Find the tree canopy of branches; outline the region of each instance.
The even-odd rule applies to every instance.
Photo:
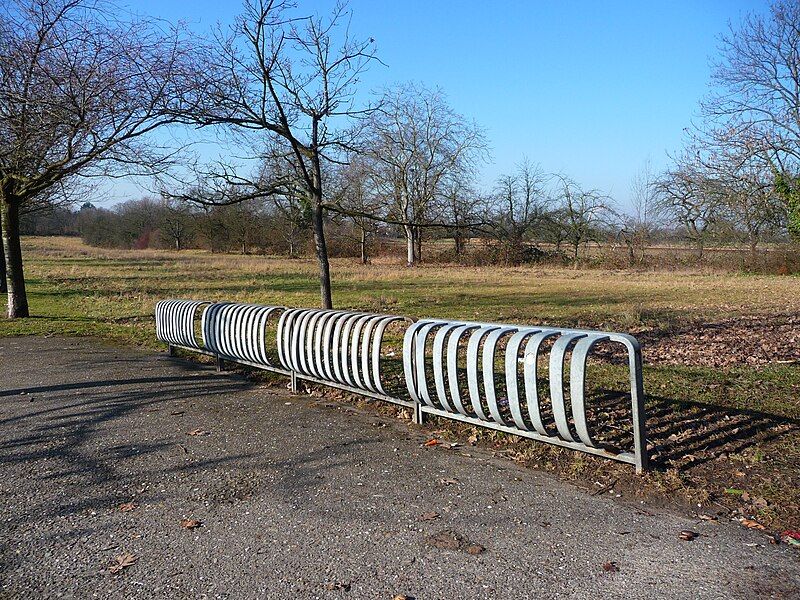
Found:
[[[636,172],[631,182],[630,191],[631,209],[630,213],[620,215],[619,231],[617,237],[623,241],[627,247],[630,266],[644,263],[646,250],[652,239],[658,225],[659,220],[654,176],[649,159]]]
[[[360,259],[362,264],[368,264],[368,238],[374,234],[378,222],[383,219],[386,213],[383,200],[376,192],[373,183],[373,173],[370,168],[369,162],[362,156],[353,154],[349,159],[348,163],[337,170],[334,186],[335,191],[332,195],[338,214],[351,221],[358,231],[359,239]]]
[[[540,228],[550,217],[551,199],[547,184],[550,177],[526,158],[518,166],[515,172],[501,176],[498,181],[495,197],[494,216],[493,222],[495,234],[505,245],[506,262],[517,265],[525,259],[526,243],[535,238],[536,234],[541,233]]]
[[[677,160],[675,165],[653,183],[656,210],[667,218],[681,224],[688,238],[694,244],[698,258],[702,258],[707,237],[719,217],[719,208],[720,196],[716,181],[709,177],[695,156],[690,152],[686,152]]]
[[[222,128],[235,144],[248,148],[261,164],[249,176],[244,165],[231,162],[216,165],[197,172],[202,188],[212,185],[216,193],[197,194],[197,186],[178,196],[184,199],[214,204],[227,204],[279,195],[310,207],[319,274],[322,308],[332,308],[330,271],[324,227],[326,169],[352,148],[355,135],[354,121],[368,113],[370,109],[356,107],[356,93],[360,76],[374,57],[374,40],[354,40],[349,36],[348,15],[343,5],[338,5],[329,17],[297,16],[290,2],[279,0],[248,0],[241,15],[227,35],[219,34],[214,42],[196,54],[196,96],[180,115],[184,121],[202,127]]]
[[[429,90],[419,85],[406,84],[387,91],[378,109],[373,113],[366,131],[365,145],[372,168],[372,177],[377,189],[377,193],[388,207],[388,220],[402,225],[407,243],[407,262],[410,267],[420,259],[422,232],[423,227],[446,225],[443,218],[446,211],[446,194],[456,186],[463,190],[474,175],[477,163],[486,154],[486,141],[482,129],[450,108],[441,90]]]
[[[142,143],[141,138],[155,128],[174,121],[172,113],[180,96],[182,47],[176,31],[166,32],[150,20],[122,18],[112,5],[93,0],[4,0],[0,12],[0,210],[7,271],[9,318],[29,316],[19,232],[20,213],[42,203],[53,202],[73,191],[81,178],[102,175],[117,175],[160,170],[169,155],[156,145]]]
[[[708,120],[708,134],[714,143],[723,145],[740,156],[747,155],[747,162],[758,161],[774,172],[774,189],[783,199],[790,233],[800,241],[800,95],[800,4],[792,0],[775,0],[767,15],[748,15],[739,26],[721,39],[721,58],[713,74],[715,89],[703,105],[703,114]]]
[[[557,176],[559,192],[554,216],[557,224],[561,231],[561,237],[572,247],[572,257],[574,268],[578,269],[581,246],[596,239],[601,228],[608,225],[615,215],[610,198],[602,194],[596,190],[584,189],[575,182],[561,174]]]

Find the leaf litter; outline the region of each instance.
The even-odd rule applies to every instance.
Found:
[[[134,564],[138,561],[138,557],[130,553],[123,553],[114,558],[112,562],[108,567],[108,571],[113,574],[117,574],[122,572],[126,569]]]

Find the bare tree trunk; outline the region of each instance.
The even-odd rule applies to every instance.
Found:
[[[5,254],[4,249],[4,244],[2,243],[2,239],[0,236],[0,293],[7,293],[6,268]],[[2,232],[2,218],[0,218],[0,232]]]
[[[19,229],[19,203],[0,197],[0,220],[2,224],[2,239],[6,264],[7,274],[8,318],[14,318],[29,317],[29,310],[25,286],[22,256]]]
[[[579,255],[580,241],[578,241],[573,244],[573,270],[577,270],[579,266]]]
[[[415,229],[415,260],[420,263],[422,259],[422,232],[421,228],[417,227]]]
[[[453,240],[454,238],[454,249],[456,257],[460,257],[463,253],[464,245],[464,241],[461,229],[460,227],[456,227],[454,231]]]
[[[702,260],[704,255],[704,243],[702,237],[698,236],[695,241],[695,250],[696,256],[698,260]]]
[[[361,264],[366,265],[368,261],[367,252],[367,247],[366,230],[362,225],[360,229],[361,233],[360,246]]]
[[[290,236],[288,240],[289,248],[289,256],[290,258],[294,258],[295,254],[294,241],[294,236]]]
[[[181,249],[181,243],[180,238],[176,237],[175,240],[175,247],[177,251],[180,251]]]
[[[404,225],[405,235],[406,233],[407,249],[407,266],[414,266],[415,262],[415,247],[414,232],[413,228],[409,225]]]
[[[749,246],[751,261],[754,267],[756,263],[758,258],[758,251],[757,247],[758,243],[758,236],[751,233],[749,236]]]
[[[316,254],[318,258],[320,277],[321,307],[325,309],[333,309],[329,260],[328,255],[324,231],[324,225],[322,199],[318,197],[313,199],[314,208],[313,213],[313,228]]]

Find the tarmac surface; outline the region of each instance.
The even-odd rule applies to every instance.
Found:
[[[800,552],[783,545],[770,545],[765,534],[725,522],[708,522],[604,494],[593,495],[550,475],[523,468],[475,448],[422,447],[428,435],[419,428],[327,400],[256,385],[237,375],[157,353],[109,346],[86,338],[0,338],[0,598],[346,598],[350,599],[615,598],[800,598]],[[113,574],[108,567],[125,554],[132,563]],[[678,538],[687,528],[701,535],[690,542]],[[183,519],[202,521],[196,529],[182,526]]]

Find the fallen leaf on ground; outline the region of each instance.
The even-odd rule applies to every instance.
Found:
[[[138,559],[135,555],[128,553],[123,553],[113,559],[112,563],[108,567],[109,572],[113,574],[119,573],[134,564]]]
[[[463,535],[453,530],[445,530],[440,532],[426,537],[425,540],[427,544],[439,549],[450,550],[462,550],[472,555],[478,555],[485,551],[485,547],[477,543],[470,541]]]
[[[616,562],[614,561],[607,561],[602,564],[602,566],[603,570],[607,572],[617,572],[620,570]]]
[[[699,534],[695,532],[688,530],[682,530],[679,535],[679,539],[686,541],[691,541],[695,539]]]
[[[744,491],[740,489],[734,488],[726,488],[723,492],[729,495],[742,496],[744,493]]]
[[[392,600],[413,600],[410,596],[399,594],[397,595],[395,595]]]
[[[717,521],[718,517],[714,515],[703,514],[699,514],[698,516],[701,520],[708,521]]]
[[[185,411],[174,411],[170,412],[171,417],[172,416],[177,416],[181,415],[185,413]]]
[[[752,519],[741,519],[740,524],[750,529],[764,530],[765,526]]]
[[[478,438],[476,435],[472,435],[467,438],[467,442],[471,445],[476,445]]]
[[[451,530],[446,530],[430,536],[426,540],[427,543],[432,546],[440,549],[453,550],[457,550],[466,545],[466,539],[460,534]]]
[[[133,502],[126,502],[128,503],[123,503],[118,506],[118,510],[122,512],[129,512],[134,510],[138,506]]]
[[[194,529],[199,527],[203,524],[201,520],[193,519],[182,519],[180,523],[183,528],[190,529]]]
[[[431,439],[427,441],[424,444],[425,447],[432,447],[437,445],[440,444],[439,440],[435,439]]]
[[[428,511],[419,516],[419,520],[423,521],[427,521],[434,520],[440,518],[440,514],[434,511]]]
[[[211,433],[208,431],[206,431],[202,429],[198,428],[188,432],[186,434],[190,436],[201,436],[208,435]]]
[[[458,484],[460,480],[453,478],[449,478],[445,479],[441,479],[440,482],[441,484],[446,486]]]
[[[329,582],[324,585],[326,590],[330,591],[339,590],[348,591],[352,588],[350,583]]]

